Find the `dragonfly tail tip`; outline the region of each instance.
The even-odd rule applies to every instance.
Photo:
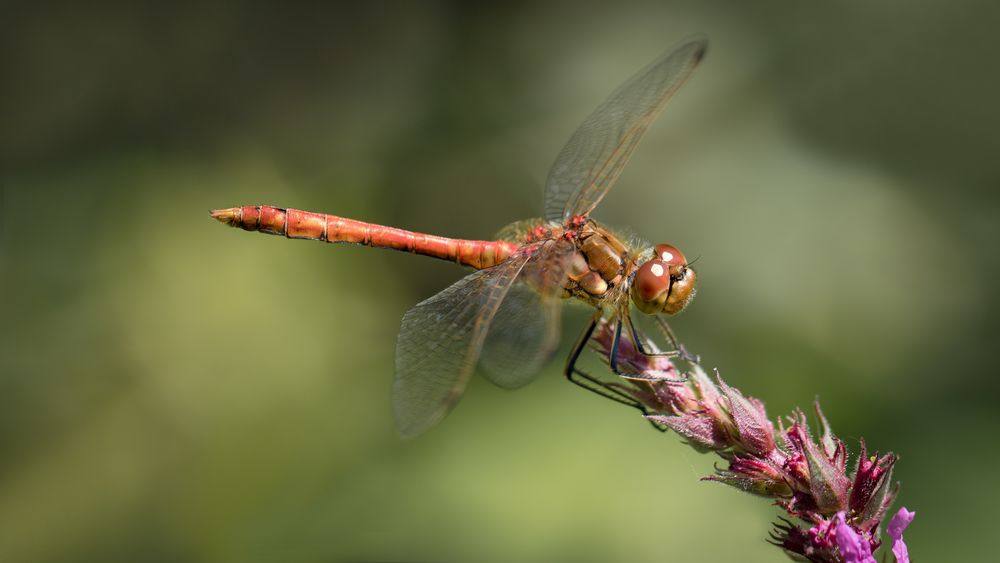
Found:
[[[210,213],[211,217],[221,222],[231,226],[235,225],[238,221],[240,208],[229,208],[225,209],[219,209],[211,210]]]

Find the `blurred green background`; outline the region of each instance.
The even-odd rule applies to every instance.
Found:
[[[820,396],[835,429],[856,452],[857,438],[900,455],[901,502],[918,513],[906,539],[919,560],[986,560],[993,551],[988,508],[1000,500],[990,476],[997,464],[996,279],[1000,264],[998,9],[988,1],[913,3],[852,0],[828,5],[801,2],[473,3],[174,5],[5,3],[0,33],[4,85],[0,92],[0,262],[4,319],[0,344],[0,561],[328,561],[332,560],[579,561],[784,560],[764,539],[778,511],[763,501],[699,479],[716,461],[650,429],[636,414],[565,383],[556,360],[536,384],[512,394],[476,378],[458,409],[435,430],[410,442],[395,436],[389,410],[395,333],[404,310],[464,275],[455,265],[398,253],[286,240],[227,229],[208,219],[209,208],[263,203],[321,211],[445,235],[484,238],[514,219],[539,216],[546,169],[575,126],[621,81],[684,36],[703,31],[711,40],[708,58],[662,116],[595,217],[699,255],[699,298],[673,325],[685,342],[741,390],[764,400],[775,418]],[[565,312],[564,353],[588,313],[577,307]]]

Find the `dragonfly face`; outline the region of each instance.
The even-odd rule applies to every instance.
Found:
[[[648,314],[663,313],[671,316],[683,310],[693,297],[695,292],[696,276],[694,270],[690,268],[686,259],[679,249],[669,244],[659,244],[654,247],[653,257],[641,265],[637,271],[633,280],[630,293],[634,304],[641,311]]]

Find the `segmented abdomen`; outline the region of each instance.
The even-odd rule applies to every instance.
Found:
[[[488,268],[500,263],[517,250],[518,246],[511,242],[455,239],[414,232],[345,218],[333,215],[267,206],[243,206],[212,211],[212,216],[221,222],[250,231],[256,231],[293,238],[359,244],[374,247],[405,251],[451,261],[478,269]]]

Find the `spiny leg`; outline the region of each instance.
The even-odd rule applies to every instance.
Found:
[[[630,336],[636,346],[637,351],[644,356],[649,357],[654,357],[675,358],[681,354],[677,349],[676,341],[671,338],[672,350],[665,352],[647,352],[644,345],[646,338],[639,330],[636,326],[632,316],[626,311],[622,314],[628,317],[628,323]]]
[[[615,331],[612,343],[609,360],[609,365],[612,371],[617,375],[622,375],[622,372],[618,368],[618,354],[620,343],[622,327],[622,321],[620,317],[615,322]]]
[[[567,361],[564,374],[571,382],[590,391],[619,403],[635,408],[645,415],[651,414],[646,406],[620,390],[577,368],[576,363],[585,348],[602,316],[602,312],[598,311],[593,317],[577,341]],[[621,329],[621,322],[619,321],[616,331],[615,339],[612,346],[611,362],[615,361]],[[650,424],[660,432],[666,432],[668,428],[650,419]]]
[[[645,338],[635,325],[634,321],[628,310],[621,312],[621,316],[627,317],[629,333],[631,339],[635,344],[636,350],[642,355],[649,358],[680,358],[687,361],[695,363],[699,363],[699,356],[690,354],[677,340],[669,326],[660,316],[655,317],[658,323],[670,342],[673,349],[666,352],[650,352],[646,351],[643,342]]]
[[[592,318],[590,322],[581,334],[568,357],[564,372],[565,376],[573,383],[588,390],[611,400],[636,408],[645,413],[646,409],[635,399],[595,377],[577,368],[576,364],[580,356],[590,339],[602,315],[602,311],[598,311]]]
[[[696,363],[700,363],[700,357],[699,355],[688,352],[682,343],[680,343],[669,325],[662,315],[658,315],[655,317],[658,325],[667,337],[670,342],[673,349],[679,353],[679,357],[689,362]]]
[[[630,341],[634,343],[634,348],[638,353],[647,358],[665,357],[670,358],[677,357],[679,353],[675,351],[663,353],[650,353],[645,351],[642,346],[642,341],[646,338],[638,330],[635,326],[631,316],[626,312],[621,313],[616,321],[616,327],[612,343],[609,366],[616,375],[633,380],[653,381],[662,380],[662,377],[653,377],[635,373],[626,373],[618,368],[618,352],[620,345],[622,330],[622,326],[626,323],[622,319],[623,316],[627,316],[630,337]]]

